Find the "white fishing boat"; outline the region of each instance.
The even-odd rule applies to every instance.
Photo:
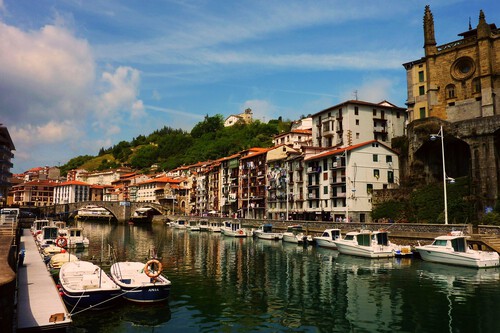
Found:
[[[474,250],[468,246],[466,238],[468,238],[460,231],[454,231],[446,235],[439,236],[434,239],[433,243],[428,245],[418,246],[416,248],[422,259],[426,261],[476,268],[497,267],[500,265],[499,254],[496,252]]]
[[[325,229],[321,235],[322,236],[317,236],[313,237],[313,239],[316,243],[318,246],[327,248],[336,249],[337,249],[337,245],[336,245],[335,241],[341,238],[341,230],[336,228],[333,228],[329,229]]]
[[[41,233],[43,227],[46,226],[50,226],[51,224],[50,220],[46,219],[37,219],[32,222],[31,231],[33,235],[34,236],[35,236]]]
[[[198,223],[198,221],[194,220],[190,220],[185,228],[192,231],[200,231],[200,227]]]
[[[46,225],[48,226],[43,226],[40,232],[36,234],[36,241],[38,242],[38,246],[43,250],[46,247],[50,245],[58,245],[56,241],[60,235],[59,234],[59,228],[53,225]]]
[[[187,224],[186,220],[182,219],[178,219],[173,223],[173,227],[176,229],[186,229],[187,225]]]
[[[310,235],[306,235],[301,225],[291,225],[293,226],[288,226],[286,232],[282,233],[282,238],[283,242],[299,244],[310,243],[314,240],[313,239]]]
[[[67,229],[68,246],[68,248],[81,249],[87,248],[89,245],[89,240],[88,238],[84,236],[83,228],[81,227],[71,227]]]
[[[376,243],[372,239],[373,233],[369,230],[361,230],[359,231],[352,231],[347,233],[344,238],[341,238],[334,241],[337,246],[338,251],[342,254],[346,254],[370,258],[379,258],[394,257],[394,249],[390,246]]]
[[[372,243],[385,246],[392,248],[396,257],[409,257],[413,256],[413,252],[411,246],[407,245],[400,245],[390,242],[388,235],[388,231],[383,229],[372,232]]]
[[[209,231],[214,232],[221,232],[222,222],[216,221],[212,221],[210,222],[209,223]]]
[[[111,307],[121,296],[122,292],[120,288],[99,266],[87,261],[69,261],[61,266],[59,273],[59,280],[61,293],[63,299],[70,309],[75,308],[90,309],[97,310]]]
[[[240,222],[236,221],[225,221],[224,220],[223,225],[221,228],[221,232],[224,236],[233,237],[239,237],[243,238],[248,236],[244,229],[242,227]]]
[[[198,224],[200,228],[200,231],[209,231],[209,225],[208,220],[202,219],[203,220],[199,220]]]
[[[93,220],[98,219],[111,219],[113,215],[106,209],[105,208],[94,205],[88,205],[78,210],[77,214],[77,218],[85,220],[89,219]]]
[[[135,302],[159,302],[168,299],[171,286],[171,281],[161,274],[163,269],[160,260],[152,259],[145,264],[141,262],[117,262],[112,265],[110,271],[111,276],[116,283],[124,291],[123,297],[128,300]]]
[[[259,229],[253,231],[253,235],[258,238],[260,239],[271,240],[281,240],[283,236],[283,233],[274,232],[273,230],[273,226],[270,224],[265,224],[258,228]]]

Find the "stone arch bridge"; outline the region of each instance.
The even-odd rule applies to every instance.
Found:
[[[104,208],[107,210],[121,223],[129,221],[133,215],[135,211],[141,208],[153,208],[158,214],[167,215],[170,210],[166,207],[156,203],[120,201],[86,201],[84,202],[80,202],[65,204],[57,204],[49,206],[40,207],[40,211],[47,216],[62,216],[69,219],[75,217],[80,209],[90,205]]]

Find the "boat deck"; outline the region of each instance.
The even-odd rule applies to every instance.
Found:
[[[39,253],[33,237],[29,230],[24,229],[21,238],[21,246],[25,251],[24,264],[18,268],[18,292],[17,315],[17,331],[24,331],[45,330],[60,329],[69,326],[72,321],[67,311],[65,304],[60,296],[55,284],[42,259]]]

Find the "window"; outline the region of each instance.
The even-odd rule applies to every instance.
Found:
[[[399,110],[396,114],[398,120],[400,118],[400,114]]]
[[[373,162],[378,162],[378,155],[377,154],[373,154]]]
[[[419,86],[419,95],[421,96],[425,94],[425,87],[423,86]]]
[[[358,106],[355,106],[354,109],[355,113],[354,111],[355,115],[359,115],[359,110]]]
[[[356,139],[359,139],[360,137],[360,133],[357,132],[356,135]]]
[[[356,118],[355,124],[359,126],[359,122],[360,123],[358,118],[357,120]]]
[[[376,169],[374,169],[373,172],[374,177],[377,179],[379,179],[380,175],[380,170]]]
[[[386,155],[386,163],[391,163],[392,161],[392,155]]]
[[[377,114],[377,110],[375,109],[373,109],[373,116],[376,116]]]
[[[388,171],[387,178],[388,176],[388,183],[394,183],[394,172],[392,171]]]
[[[367,184],[367,192],[368,194],[372,194],[373,192],[373,184]]]
[[[479,78],[474,78],[472,82],[472,85],[473,93],[480,93],[481,91],[481,83]]]
[[[426,116],[426,111],[425,107],[422,107],[419,109],[420,113],[420,118],[425,118]]]
[[[323,175],[323,180],[326,180],[324,181],[328,180],[328,172],[324,172]]]
[[[323,189],[323,194],[327,195],[328,193],[328,186],[324,186]]]
[[[423,71],[419,71],[418,74],[419,83],[420,82],[424,82],[424,73]]]
[[[448,99],[457,97],[455,95],[455,85],[451,84],[450,84],[446,86],[446,98]]]

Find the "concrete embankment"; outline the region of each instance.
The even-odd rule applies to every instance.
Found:
[[[15,236],[0,234],[0,332],[12,332],[14,312],[13,310],[15,302],[16,274],[15,269],[18,256],[18,247]]]

